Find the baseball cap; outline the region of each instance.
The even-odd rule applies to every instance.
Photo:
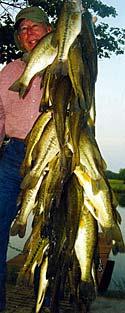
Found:
[[[21,20],[24,19],[28,19],[34,22],[40,23],[38,22],[43,22],[47,25],[49,25],[49,20],[47,15],[43,9],[38,7],[32,6],[31,7],[27,7],[21,10],[16,16],[15,20],[15,24],[14,29],[15,29],[14,34],[14,40],[16,45],[19,50],[23,50],[18,39],[18,28]]]

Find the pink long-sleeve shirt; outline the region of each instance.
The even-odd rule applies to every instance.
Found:
[[[43,89],[40,89],[41,79],[38,75],[33,79],[31,87],[24,99],[20,99],[18,92],[14,92],[9,90],[8,89],[21,75],[25,67],[25,63],[21,59],[17,59],[4,67],[0,73],[0,143],[2,143],[5,134],[10,137],[14,137],[24,139],[28,133],[31,129],[35,121],[39,115],[39,107],[41,98],[43,93]]]

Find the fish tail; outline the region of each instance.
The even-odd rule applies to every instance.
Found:
[[[22,275],[22,272],[19,272],[16,282],[16,286],[24,286],[25,284],[24,272]]]
[[[41,100],[39,108],[39,112],[43,112],[41,113],[46,112],[49,110],[49,103],[46,103],[42,101]]]
[[[17,278],[16,285],[19,286],[25,286],[25,287],[29,286],[30,276],[30,272],[28,271],[29,272],[23,271],[21,271],[18,276]]]
[[[27,89],[27,85],[23,85],[25,84],[19,81],[21,80],[16,80],[9,88],[9,90],[16,92],[19,92],[19,97],[22,98],[24,97]]]
[[[19,226],[18,235],[21,239],[22,238],[25,236],[26,230],[26,224],[21,224]]]
[[[88,310],[91,304],[95,299],[96,297],[96,293],[93,280],[89,282],[87,281],[81,281],[79,285],[79,295],[83,302],[87,310],[88,313]]]
[[[125,245],[123,241],[123,240],[119,241],[113,241],[112,247],[112,251],[113,255],[117,255],[119,253],[125,253]]]
[[[20,225],[18,224],[16,220],[15,221],[11,228],[10,235],[12,236],[16,236],[18,233]]]
[[[107,244],[111,244],[113,239],[114,241],[119,242],[123,240],[121,231],[118,225],[117,224],[112,227],[107,228],[103,228],[103,229],[107,243]]]
[[[19,235],[20,238],[23,238],[25,236],[26,228],[26,224],[20,224],[16,219],[15,221],[11,228],[10,235],[13,236]]]

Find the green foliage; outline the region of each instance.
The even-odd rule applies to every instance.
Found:
[[[21,53],[16,49],[14,41],[13,32],[13,23],[9,15],[10,14],[6,14],[2,17],[0,27],[0,63],[3,64],[4,62],[8,63],[12,60],[15,59],[21,55]]]
[[[125,183],[125,168],[121,168],[119,172],[119,179],[123,179]]]
[[[115,173],[109,170],[108,169],[105,173],[106,179],[107,177],[110,181],[110,179],[115,180],[119,179],[118,178],[118,173]]]
[[[109,179],[109,182],[116,195],[117,200],[120,206],[125,207],[125,181],[121,179],[117,178],[119,179]]]
[[[119,194],[118,196],[118,200],[119,204],[121,207],[125,207],[125,193],[123,194]]]
[[[100,58],[104,57],[109,59],[113,52],[114,53],[117,55],[122,54],[124,53],[125,37],[125,29],[121,29],[121,30],[118,28],[109,27],[109,25],[104,23],[100,23],[95,29],[96,38],[97,42],[98,52]]]
[[[107,172],[105,173],[107,178],[109,179],[113,179],[114,181],[117,180],[123,180],[125,184],[125,168],[121,168],[119,171],[119,173],[116,173],[109,170],[105,171]]]
[[[109,179],[109,182],[113,189],[115,189],[117,192],[124,191],[125,194],[125,185],[123,180],[117,179]]]
[[[103,22],[98,23],[98,20],[95,26],[95,33],[97,41],[98,55],[100,58],[104,57],[109,59],[113,52],[116,55],[124,53],[125,41],[125,29],[121,29],[117,27],[111,27],[107,24]],[[15,59],[22,54],[16,50],[18,49],[15,47],[13,36],[13,22],[11,18],[8,13],[3,16],[1,20],[0,27],[0,62],[3,64],[5,61],[7,63],[14,59]],[[82,0],[83,7],[89,10],[92,14],[102,18],[107,17],[116,17],[117,13],[114,7],[105,5],[102,1],[98,0]],[[51,19],[52,22],[55,23],[60,12],[61,7],[64,1],[63,0],[57,1],[59,0],[32,0],[26,1],[24,0],[24,8],[26,5],[26,3],[30,5],[41,6],[46,12]],[[15,1],[12,1],[11,5],[15,6]]]

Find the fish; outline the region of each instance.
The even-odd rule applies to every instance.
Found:
[[[65,217],[65,200],[64,195],[62,192],[60,202],[58,205],[58,207],[53,201],[53,203],[50,214],[49,224],[51,225],[50,230],[49,236],[50,240],[48,262],[47,277],[50,281],[52,278],[53,277],[55,277],[57,272],[58,263],[61,257],[62,252],[64,248],[66,240],[66,236]]]
[[[32,154],[35,146],[38,142],[43,132],[45,127],[49,121],[52,117],[51,112],[45,112],[40,115],[39,116],[35,122],[30,132],[26,137],[24,141],[26,142],[26,150],[24,158],[20,166],[20,170],[19,172],[21,176],[23,176],[31,169],[33,158]]]
[[[105,171],[107,166],[106,163],[103,158],[100,151],[96,140],[90,128],[86,125],[81,125],[80,137],[79,141],[79,145],[80,161],[80,165],[78,165],[78,167],[82,165],[82,167],[87,174],[94,180],[98,180],[101,179],[102,175],[104,175],[104,171]],[[67,145],[71,150],[73,153],[73,146],[71,140],[70,140]]]
[[[35,222],[35,218],[37,223],[37,218],[39,218],[39,216],[43,215],[44,209],[44,196],[46,183],[48,172],[47,170],[46,173],[47,174],[45,174],[40,186],[39,190],[38,190],[36,198],[37,204],[35,208],[34,222]]]
[[[33,286],[33,281],[35,269],[37,265],[40,266],[40,265],[49,246],[49,239],[47,238],[38,238],[40,237],[36,238],[35,243],[32,247],[31,251],[29,251],[25,262],[18,275],[17,280],[17,285],[21,286],[22,285],[29,286]]]
[[[73,172],[72,174],[64,187],[65,199],[65,213],[66,217],[65,218],[67,243],[68,243],[67,252],[67,253],[71,254],[73,250],[77,234],[78,230],[78,228],[81,212],[82,206],[84,202],[84,194],[82,186],[80,185],[78,180],[75,174]]]
[[[88,114],[90,106],[87,102],[91,102],[85,98],[84,87],[84,85],[86,81],[86,75],[82,58],[81,48],[79,40],[78,41],[78,37],[69,49],[68,60],[68,70],[69,76],[71,80],[73,89],[74,91],[72,95],[70,103],[69,116],[69,125],[73,148],[73,152],[72,170],[80,163],[80,159],[79,144],[81,129],[82,122],[86,115]],[[88,85],[85,87],[89,89]]]
[[[81,166],[81,170],[80,168],[76,168],[74,172],[77,176],[79,180],[79,181],[83,187],[87,198],[84,199],[84,203],[95,219],[97,220],[101,227],[103,232],[104,232],[106,240],[108,244],[112,243],[112,240],[119,242],[123,241],[123,239],[121,231],[119,225],[117,220],[116,222],[116,215],[114,215],[114,211],[112,195],[111,189],[110,189],[105,177],[101,176],[103,177],[98,181],[93,180],[89,177],[87,173],[83,171]]]
[[[52,104],[50,100],[50,87],[51,75],[49,69],[50,66],[48,66],[44,71],[43,75],[42,76],[42,82],[43,94],[40,102],[39,111],[42,112],[48,112],[48,110],[53,111],[51,110],[52,108]]]
[[[112,251],[113,255],[117,255],[119,253],[125,253],[125,244],[123,240],[123,238],[120,238],[122,239],[118,241],[114,240],[112,242]]]
[[[20,98],[24,98],[26,94],[27,90],[32,78],[37,74],[43,71],[46,67],[52,63],[55,58],[57,54],[58,49],[52,45],[51,46],[51,41],[54,33],[53,32],[49,32],[51,33],[46,34],[33,49],[30,53],[29,55],[29,59],[24,70],[22,74],[9,88],[9,90],[17,92],[19,92],[19,96]]]
[[[81,272],[79,262],[76,256],[75,249],[73,249],[72,257],[71,259],[71,263],[68,273],[69,290],[70,300],[71,305],[72,303],[76,305],[74,306],[77,307],[79,299],[78,292],[78,288],[80,280],[81,274]]]
[[[79,297],[83,302],[87,310],[88,310],[91,303],[96,297],[96,289],[94,285],[94,280],[92,275],[92,271],[94,256],[98,242],[98,227],[97,222],[93,216],[90,212],[86,207],[85,204],[83,204],[80,218],[77,236],[75,243],[74,248],[80,267],[81,272],[81,276],[79,284]]]
[[[66,141],[66,120],[68,104],[71,96],[71,83],[68,76],[63,76],[65,77],[60,77],[56,80],[57,82],[54,87],[55,87],[55,92],[53,89],[52,100],[51,100],[53,107],[53,117],[55,124],[56,131],[57,137],[58,140],[61,153],[60,162],[60,168],[62,168],[66,167],[66,163],[65,148],[64,148]],[[54,97],[53,95],[54,93]]]
[[[94,87],[94,85],[97,79],[98,69],[98,57],[97,59],[98,54],[97,43],[95,34],[94,25],[92,20],[92,16],[90,12],[86,9],[84,9],[82,13],[82,24],[81,31],[79,37],[79,39],[81,43],[83,57],[84,61],[86,59],[87,64],[90,75],[90,82],[92,87]]]
[[[75,95],[73,94],[70,102],[69,119],[69,124],[68,122],[69,127],[69,131],[71,140],[71,149],[73,153],[72,160],[72,173],[77,165],[78,167],[80,163],[80,155],[79,144],[81,132],[81,126],[83,118],[83,114],[82,116],[81,111],[76,111],[74,110],[75,102]],[[70,144],[69,142],[68,145]]]
[[[46,256],[43,261],[40,269],[40,272],[39,285],[37,298],[35,310],[36,313],[40,313],[39,312],[42,306],[45,296],[48,285],[48,279],[46,279],[46,275],[48,264],[48,256]]]
[[[39,214],[39,219],[37,219],[37,223],[34,223],[34,221],[32,223],[32,229],[30,234],[24,245],[23,250],[23,254],[28,256],[29,252],[30,254],[31,252],[34,247],[34,246],[36,243],[41,237],[41,226],[43,222],[42,214],[41,217]],[[34,220],[34,218],[32,219]]]
[[[52,64],[50,69],[51,73],[56,73],[60,72],[64,75],[66,75],[68,69],[67,65],[67,61],[69,49],[81,30],[81,1],[79,0],[66,0],[63,5],[56,24],[56,28],[55,32],[51,41],[51,43],[54,47],[58,47],[58,52],[56,57]]]
[[[49,164],[49,169],[46,181],[44,192],[44,211],[45,221],[50,215],[50,213],[53,202],[54,202],[54,205],[58,207],[59,206],[62,193],[64,185],[71,173],[72,151],[66,146],[63,148],[65,149],[66,163],[66,167],[60,169],[60,164],[61,152],[58,152]],[[56,193],[55,191],[56,189]]]
[[[119,253],[125,253],[125,244],[122,236],[121,235],[121,239],[116,240],[112,240],[111,244],[112,248],[112,251],[114,255],[118,254]],[[116,205],[114,206],[112,201],[112,204],[113,215],[114,221],[118,224],[122,223],[121,222],[121,217],[118,211],[117,210],[117,203],[113,190],[111,190],[112,196],[112,200],[113,202],[115,200],[114,204]],[[85,202],[84,202],[89,211],[90,211],[95,218],[96,220],[96,215],[94,216],[94,214],[95,208],[91,202],[87,197],[86,195],[85,197]]]
[[[95,136],[95,120],[96,116],[95,97],[95,84],[97,80],[98,70],[98,53],[97,44],[94,27],[93,23],[93,19],[91,13],[86,9],[84,9],[82,13],[82,24],[81,31],[78,37],[78,39],[81,45],[82,54],[82,58],[84,67],[84,72],[83,76],[84,76],[83,82],[84,80],[83,89],[84,94],[88,107],[88,115],[87,122],[89,126],[90,126],[93,133]]]
[[[52,227],[52,231],[54,238],[54,248],[52,252],[50,250],[49,265],[49,276],[51,272],[51,275],[55,277],[55,285],[53,289],[52,302],[52,306],[55,306],[59,292],[62,296],[67,273],[69,268],[75,241],[76,239],[78,228],[80,215],[81,211],[81,207],[83,202],[83,192],[82,194],[83,189],[80,185],[74,174],[72,174],[64,185],[64,187],[59,207],[54,209],[54,215],[52,211],[52,218],[50,221],[51,225],[55,225]],[[61,226],[61,233],[60,230],[60,224]],[[51,248],[51,243],[50,246]]]
[[[36,158],[34,160],[34,165],[31,170],[28,174],[26,174],[21,183],[21,189],[30,188],[36,187],[35,186],[36,184],[39,179],[39,178],[44,170],[48,164],[59,151],[60,150],[56,134],[56,131],[53,119],[51,119],[46,126],[38,143],[37,144],[36,151],[35,156],[36,154]]]
[[[92,178],[93,179],[100,179],[100,178],[104,173],[107,167],[107,165],[101,153],[95,137],[94,136],[89,127],[85,126],[81,130],[81,134],[79,143],[80,157],[80,161],[83,166],[85,166],[85,169]]]
[[[35,204],[36,196],[42,181],[43,177],[42,175],[41,175],[35,187],[31,189],[29,188],[26,189],[23,195],[21,200],[20,198],[21,203],[20,204],[21,207],[19,212],[11,228],[11,236],[14,236],[18,234],[20,238],[23,238],[25,234],[26,229],[27,221],[29,215],[33,209]],[[18,202],[18,199],[17,200]]]
[[[87,116],[86,120],[87,124],[91,130],[91,131],[95,137],[95,128],[96,114],[96,110],[95,95],[95,87],[93,90],[92,98],[91,107],[87,115]]]
[[[85,96],[83,88],[85,83],[86,77],[82,56],[82,52],[80,42],[77,38],[71,46],[69,50],[68,57],[68,74],[72,83],[73,91],[74,89],[75,99],[73,108],[71,108],[71,111],[77,112],[81,112],[82,115],[86,114],[88,111],[88,105],[86,102]]]

